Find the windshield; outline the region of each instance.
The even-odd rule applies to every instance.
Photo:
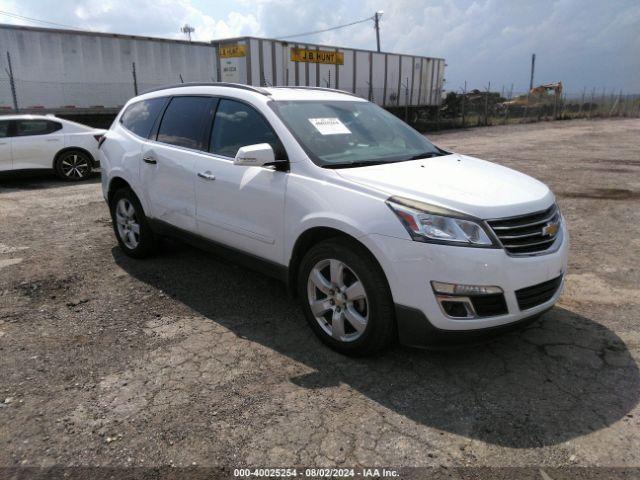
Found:
[[[447,154],[429,142],[426,138],[390,113],[372,103],[357,101],[280,101],[270,103],[313,161],[318,165],[329,168],[341,168],[395,162]]]

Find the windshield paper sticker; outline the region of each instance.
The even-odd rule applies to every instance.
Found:
[[[338,118],[332,117],[328,117],[326,118],[312,118],[308,119],[311,124],[318,130],[320,134],[325,135],[350,134],[351,132]]]

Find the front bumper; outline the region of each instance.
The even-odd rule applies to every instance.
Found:
[[[402,345],[416,347],[439,347],[466,344],[483,341],[525,326],[539,318],[549,307],[539,312],[509,323],[492,327],[469,330],[445,330],[436,328],[420,310],[396,304],[395,310],[398,327],[399,340]]]
[[[561,294],[565,279],[549,300],[532,308],[521,310],[515,294],[516,290],[546,282],[566,273],[567,269],[569,239],[564,222],[562,228],[562,240],[557,250],[547,254],[524,257],[509,256],[504,249],[483,249],[429,244],[380,235],[370,235],[366,237],[366,242],[379,261],[387,277],[397,311],[398,330],[401,343],[412,345],[428,345],[437,333],[459,333],[453,337],[459,337],[465,333],[472,334],[517,324],[538,316],[553,306]],[[453,319],[444,314],[431,287],[430,281],[474,285],[497,286],[503,289],[508,312],[502,315],[470,319]]]

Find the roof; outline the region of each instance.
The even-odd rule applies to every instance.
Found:
[[[51,114],[16,114],[12,114],[0,115],[0,120],[7,120],[28,119],[50,119],[63,120]]]
[[[213,40],[209,42],[215,46],[219,44],[224,45],[230,43],[235,43],[239,41],[253,40],[279,42],[285,45],[292,45],[302,47],[308,46],[329,49],[345,50],[363,52],[376,54],[402,56],[407,57],[426,58],[434,60],[446,60],[442,57],[436,57],[417,54],[393,52],[383,50],[379,51],[371,49],[335,45],[321,44],[292,39],[284,39],[250,36],[242,36],[240,37],[222,38]]]
[[[367,101],[350,93],[339,90],[311,87],[268,87],[263,89],[268,91],[272,99],[276,101],[301,100],[318,100],[359,101],[364,102]]]
[[[69,34],[73,35],[94,36],[115,38],[135,40],[144,40],[158,42],[162,42],[183,44],[201,46],[211,46],[210,42],[193,41],[147,36],[123,34],[102,32],[74,29],[50,28],[31,26],[8,24],[0,23],[0,28],[47,33]]]
[[[100,32],[84,30],[52,28],[8,24],[0,23],[0,28],[51,33],[106,37],[135,40],[141,40],[192,45],[197,46],[216,46],[219,44],[227,44],[250,40],[282,42],[282,44],[317,47],[322,48],[377,53],[389,55],[395,55],[408,57],[425,58],[436,60],[444,60],[444,58],[414,54],[384,51],[378,52],[374,50],[351,47],[330,45],[294,40],[282,40],[275,38],[248,36],[216,39],[208,42],[157,37],[125,34]]]
[[[239,98],[249,95],[256,95],[276,101],[303,100],[348,101],[359,101],[364,102],[367,101],[350,93],[339,90],[316,87],[293,86],[259,87],[242,84],[218,82],[212,83],[186,83],[162,87],[145,93],[144,96],[154,97],[168,94],[172,95],[181,94],[221,94],[225,92],[235,92]]]

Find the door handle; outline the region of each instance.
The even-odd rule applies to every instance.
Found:
[[[198,172],[197,176],[203,179],[208,180],[210,181],[215,180],[216,176],[209,171],[204,171],[206,172]]]
[[[58,142],[61,140],[57,139],[46,139],[47,142]]]
[[[150,164],[157,164],[157,160],[151,155],[144,155],[142,159],[145,163]]]

